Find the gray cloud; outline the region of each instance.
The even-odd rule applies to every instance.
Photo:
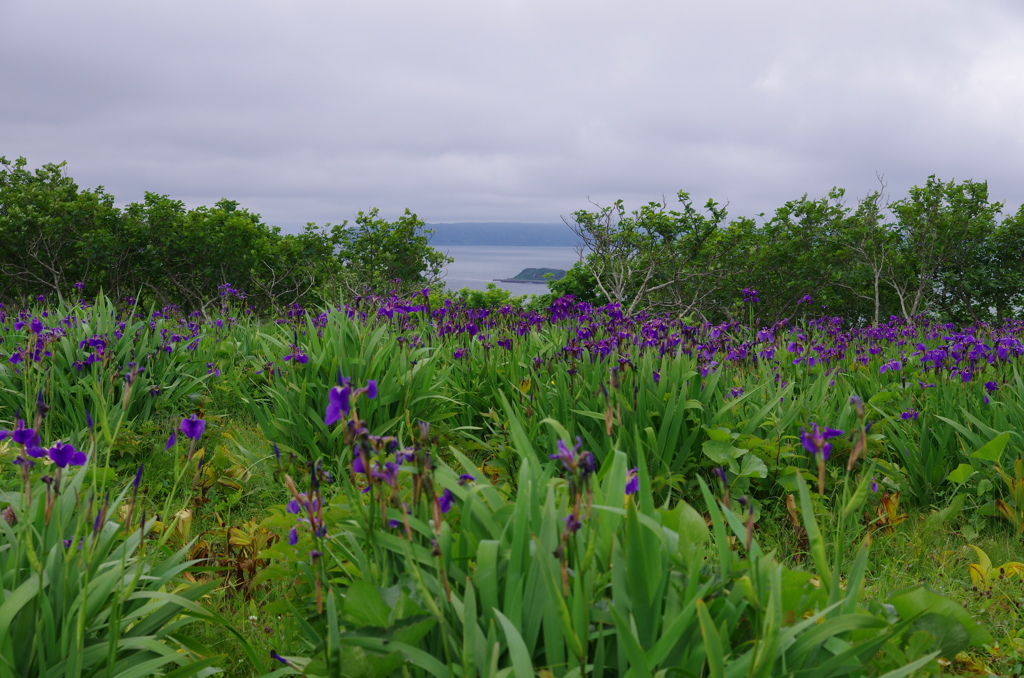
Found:
[[[407,205],[429,221],[554,221],[594,200],[643,202],[686,189],[698,200],[729,200],[731,214],[755,214],[807,193],[818,197],[837,184],[856,197],[874,188],[878,171],[896,196],[933,173],[945,178],[989,180],[992,195],[1015,210],[1024,198],[1024,12],[1011,0],[826,3],[806,1],[644,2],[282,2],[68,3],[8,0],[0,11],[0,155],[28,157],[33,164],[67,159],[70,173],[84,186],[103,185],[125,203],[149,190],[204,205],[226,196],[262,213],[267,221],[291,228],[307,221],[339,221],[373,205],[392,216]]]

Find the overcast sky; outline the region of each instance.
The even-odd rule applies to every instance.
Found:
[[[894,198],[933,173],[942,178],[988,180],[992,197],[1015,211],[1024,199],[1024,4],[1018,0],[862,0],[842,2],[749,0],[617,2],[546,0],[191,2],[0,0],[0,156],[26,156],[31,166],[66,160],[69,172],[83,188],[103,185],[124,205],[152,190],[200,206],[228,196],[289,230],[307,221],[338,222],[375,205],[391,218],[407,206],[429,222],[488,221],[554,222],[578,209],[623,198],[630,206],[686,190],[698,201],[730,201],[730,215],[754,215],[807,193],[816,198],[838,184],[856,198],[875,188],[882,173]]]

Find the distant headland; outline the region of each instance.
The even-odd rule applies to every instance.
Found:
[[[564,269],[542,268],[526,268],[513,278],[497,279],[496,282],[515,283],[526,283],[545,284],[550,280],[558,280],[564,277],[566,273]]]

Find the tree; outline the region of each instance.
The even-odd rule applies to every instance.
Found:
[[[891,224],[887,223],[884,216],[885,200],[881,191],[874,191],[861,200],[855,212],[842,222],[835,236],[835,245],[838,250],[849,255],[848,264],[842,270],[842,275],[837,276],[835,284],[849,291],[852,296],[870,302],[872,310],[871,319],[876,326],[880,321],[886,294],[886,280],[891,277],[896,245],[895,233]]]
[[[139,273],[139,281],[157,299],[164,303],[174,303],[190,309],[200,308],[217,297],[217,288],[226,283],[249,292],[253,292],[255,274],[268,257],[273,246],[280,238],[279,230],[262,223],[259,215],[242,208],[234,201],[222,199],[212,207],[203,207],[187,210],[182,202],[147,192],[143,203],[134,203],[125,208],[125,215],[133,239],[140,252],[135,264]]]
[[[252,284],[269,306],[277,308],[289,303],[326,303],[336,301],[341,291],[340,284],[342,268],[337,256],[343,226],[327,224],[321,228],[312,223],[308,223],[299,234],[288,234],[273,240],[253,273]]]
[[[6,274],[0,281],[0,296],[24,301],[41,293],[84,293],[72,287],[84,280],[85,295],[103,291],[114,297],[142,295],[142,301],[177,305],[191,312],[219,298],[218,290],[225,284],[246,292],[250,304],[260,311],[293,303],[314,304],[337,300],[342,288],[360,293],[365,285],[383,293],[397,285],[401,290],[435,284],[449,259],[430,246],[424,223],[408,210],[394,223],[380,218],[376,209],[358,215],[355,226],[309,224],[298,234],[284,234],[232,200],[222,199],[214,205],[187,209],[182,201],[152,192],[121,210],[113,206],[114,198],[101,188],[83,192],[67,174],[65,164],[49,164],[30,172],[24,157],[12,162],[0,156],[0,262]]]
[[[438,284],[444,267],[453,260],[428,245],[431,232],[425,228],[425,223],[407,209],[397,221],[390,222],[379,216],[379,210],[375,208],[366,213],[358,212],[354,227],[344,228],[338,234],[339,245],[338,258],[346,272],[346,285],[352,293],[360,294],[366,287],[380,294],[392,289],[404,291]]]
[[[652,295],[651,308],[670,310],[683,317],[694,316],[700,318],[706,322],[731,317],[734,302],[739,298],[740,288],[734,285],[741,272],[748,269],[748,258],[756,227],[754,220],[746,217],[741,217],[715,229],[699,252],[686,262],[685,269],[675,275],[674,284],[665,287]]]
[[[722,310],[728,312],[728,302],[738,302],[741,288],[754,288],[760,293],[759,314],[771,320],[786,317],[796,312],[805,297],[811,295],[818,308],[826,307],[830,313],[839,313],[846,309],[846,293],[834,284],[843,274],[845,256],[835,245],[835,234],[849,214],[849,209],[844,206],[844,189],[833,188],[828,195],[819,199],[809,199],[807,195],[785,203],[760,227],[747,229],[746,238],[729,262],[731,281],[726,290],[728,297],[720,302]]]
[[[597,306],[602,306],[610,302],[604,297],[597,285],[596,279],[585,261],[580,259],[572,266],[561,279],[549,281],[548,286],[550,297],[555,298],[567,295],[573,295],[578,301],[588,303]]]
[[[100,187],[92,191],[82,191],[66,173],[65,163],[45,165],[33,171],[28,170],[25,157],[12,161],[0,156],[0,256],[5,274],[3,287],[0,291],[5,297],[13,296],[23,301],[36,294],[69,292],[74,283],[89,279],[92,290],[99,289],[122,254],[118,246],[120,225],[120,212],[113,204],[114,198]]]
[[[628,214],[622,200],[609,207],[599,208],[595,211],[581,210],[574,213],[571,220],[562,218],[583,243],[579,253],[602,295],[611,302],[625,305],[627,315],[652,304],[665,305],[652,300],[652,295],[663,289],[695,279],[699,274],[690,264],[698,260],[709,240],[726,218],[726,209],[710,199],[706,204],[707,216],[700,214],[693,206],[689,195],[681,190],[677,195],[682,210],[668,210],[667,201],[650,203]]]
[[[897,260],[887,275],[887,281],[897,295],[903,316],[909,321],[914,316],[929,311],[933,300],[948,316],[958,319],[980,320],[978,301],[978,278],[985,275],[978,265],[984,258],[985,242],[995,225],[995,218],[1001,210],[1001,203],[989,203],[987,183],[968,180],[957,184],[955,180],[945,183],[931,175],[923,187],[913,186],[907,197],[892,204],[891,208],[897,219]]]
[[[1008,217],[988,234],[977,265],[975,277],[979,288],[979,308],[994,311],[996,321],[1000,323],[1015,314],[1020,315],[1024,309],[1024,205],[1014,215]]]

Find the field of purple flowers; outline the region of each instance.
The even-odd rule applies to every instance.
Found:
[[[993,565],[982,548],[962,570],[963,589],[998,610],[1003,651],[970,602],[939,594],[940,582],[892,592],[877,589],[872,541],[896,539],[909,512],[968,541],[1001,540],[1012,554],[1024,529],[1024,322],[959,327],[922,318],[858,328],[811,312],[766,324],[756,319],[757,292],[744,290],[748,322],[695,325],[668,315],[625,315],[618,305],[595,307],[564,296],[540,312],[515,304],[479,310],[427,290],[410,296],[365,296],[329,310],[293,306],[279,318],[258,317],[241,292],[227,285],[204,313],[139,307],[132,299],[47,303],[0,312],[0,455],[4,460],[0,549],[0,675],[207,675],[221,667],[240,675],[556,675],[653,675],[665,669],[686,675],[916,675],[998,661],[1015,668],[1017,590],[1024,564]]]

